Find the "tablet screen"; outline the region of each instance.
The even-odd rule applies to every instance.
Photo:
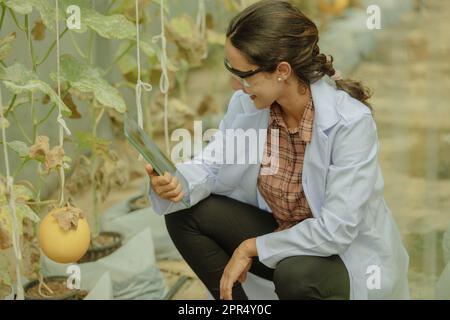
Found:
[[[132,119],[125,116],[125,120],[124,124],[125,130],[125,134],[127,138],[130,142],[142,155],[147,162],[151,164],[153,168],[158,175],[162,175],[166,171],[172,174],[175,174],[176,170],[175,166],[172,162],[159,148],[138,125],[137,122]]]
[[[137,122],[125,115],[124,122],[124,133],[128,140],[139,152],[147,162],[151,164],[154,170],[158,175],[162,175],[167,172],[177,176],[185,189],[187,188],[187,182],[181,174],[176,175],[177,169],[173,163],[148,136],[138,125]],[[182,203],[188,208],[190,207],[186,199],[182,199]]]

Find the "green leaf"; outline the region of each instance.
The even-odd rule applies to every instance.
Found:
[[[93,9],[93,5],[91,0],[60,0],[60,19],[64,20],[70,15],[66,13],[67,7],[74,5],[80,7],[80,29],[72,29],[72,31],[79,33],[85,33],[89,28],[93,30],[103,37],[110,39],[133,39],[136,33],[135,26],[122,15],[120,14],[116,14],[107,16],[99,13]],[[55,11],[54,6],[49,7],[47,0],[30,0],[34,6],[40,13],[44,23],[50,30],[55,30]]]
[[[10,0],[6,2],[6,6],[10,8],[16,12],[23,15],[28,14],[30,14],[32,11],[32,6],[30,2],[29,1],[19,0]]]
[[[20,219],[21,222],[23,222],[23,219],[27,218],[36,223],[40,221],[40,220],[39,216],[27,205],[18,203],[20,204],[16,204],[16,212],[18,219]]]
[[[147,56],[152,57],[156,57],[157,53],[157,48],[152,44],[144,40],[140,40],[140,48]]]
[[[48,29],[55,31],[56,24],[55,19],[55,2],[47,0],[11,0],[6,3],[6,5],[15,11],[22,14],[30,14],[33,8],[37,10],[42,18],[43,22]],[[59,9],[58,20],[65,21],[66,17],[65,11],[67,6],[63,6],[62,1],[59,1]]]
[[[63,22],[69,15],[66,11],[68,6],[75,5],[80,8],[80,29],[70,30],[79,33],[85,33],[89,29],[93,30],[103,37],[110,39],[133,39],[136,34],[135,26],[121,14],[116,14],[107,16],[99,13],[93,9],[93,0],[59,0],[59,8],[58,19]],[[33,7],[39,12],[45,26],[50,30],[55,31],[56,22],[55,21],[55,8],[54,1],[42,0],[10,0],[7,5],[17,12],[23,14],[27,14],[31,13]]]
[[[206,52],[208,43],[206,37],[203,37],[198,31],[192,18],[186,14],[181,14],[183,15],[171,19],[169,23],[167,23],[167,38],[177,46],[180,56],[188,61],[191,66],[200,66]]]
[[[160,64],[161,48],[158,46],[150,43],[145,40],[140,40],[140,47],[143,52],[148,56],[148,62],[150,67],[152,68],[161,69]],[[178,71],[178,69],[172,61],[168,55],[167,60],[167,65],[169,70],[174,72]],[[148,35],[144,35],[145,38]]]
[[[94,136],[90,133],[86,132],[76,132],[75,135],[76,135],[78,147],[82,149],[84,148],[87,149],[92,150],[96,153],[107,153],[110,147],[111,141],[109,140],[99,138]]]
[[[84,19],[84,23],[89,27],[95,31],[101,36],[105,38],[112,39],[134,39],[136,35],[136,31],[135,26],[122,15],[114,15],[108,16],[102,15],[94,11],[88,11],[88,13],[85,13]],[[83,17],[80,22],[83,23]]]
[[[118,67],[122,73],[122,74],[126,74],[132,72],[134,72],[137,68],[137,62],[134,56],[133,56],[129,54],[125,54],[117,63]]]
[[[92,93],[97,101],[97,102],[106,107],[113,108],[119,112],[122,113],[126,111],[126,105],[118,90],[109,84],[106,80],[102,78],[99,70],[92,66],[77,60],[68,54],[61,56],[61,76],[63,80],[70,83],[71,87],[83,93]],[[55,73],[50,76],[56,78]]]
[[[40,221],[38,215],[26,204],[22,202],[33,200],[33,193],[28,187],[21,185],[13,185],[13,193],[15,201],[15,211],[18,224],[18,229],[17,231],[21,236],[23,232],[23,220],[27,218],[36,223]],[[3,192],[0,196],[0,241],[1,239],[0,248],[5,249],[11,245],[7,241],[12,238],[13,216],[5,195]]]
[[[8,142],[8,146],[14,151],[21,157],[25,157],[28,156],[29,150],[28,146],[23,142],[21,141],[10,141],[12,142]]]
[[[14,184],[13,187],[14,198],[16,199],[16,203],[18,201],[29,201],[33,199],[34,197],[32,190],[25,186],[20,184]]]
[[[196,35],[194,29],[194,25],[190,17],[186,15],[182,15],[182,16],[172,18],[169,25],[173,32],[177,34],[178,36],[183,38],[190,39],[194,38]]]
[[[1,60],[7,57],[10,52],[12,48],[11,42],[16,38],[16,33],[14,32],[12,32],[5,37],[0,39],[0,60]]]
[[[11,243],[5,243],[5,240],[10,240],[6,242],[11,241],[13,232],[13,217],[10,208],[8,204],[1,206],[0,209],[0,225],[1,237],[4,241],[3,245],[0,245],[0,248],[6,249],[6,248],[10,247]],[[19,212],[17,204],[16,207],[16,214],[18,226],[17,231],[20,237],[23,233],[23,220],[22,211]]]
[[[1,118],[0,121],[0,127],[1,129],[4,125],[5,128],[8,128],[10,125],[9,121],[5,118]]]
[[[56,23],[55,22],[55,3],[54,1],[42,0],[28,0],[27,2],[33,6],[40,14],[44,24],[45,24],[47,28],[54,31]],[[64,20],[65,16],[60,5],[60,11],[58,15],[59,19],[60,20]],[[20,1],[22,0],[17,0]]]
[[[33,200],[34,196],[32,191],[27,187],[23,185],[19,184],[14,184],[12,193],[13,192],[16,202],[21,202]],[[7,206],[7,200],[5,192],[6,191],[6,187],[2,181],[0,184],[0,206]]]
[[[7,88],[15,94],[19,94],[25,92],[32,92],[39,91],[49,96],[51,101],[56,104],[60,104],[62,109],[62,113],[66,116],[71,116],[71,111],[58,96],[54,90],[45,82],[40,80],[34,72],[27,70],[27,68],[21,64],[16,63],[7,68],[0,66],[0,80],[2,80]]]

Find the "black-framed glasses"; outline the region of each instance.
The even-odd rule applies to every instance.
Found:
[[[233,74],[240,78],[242,78],[244,79],[263,71],[264,71],[268,68],[261,67],[253,70],[247,71],[241,71],[233,68],[225,58],[224,60],[224,64],[226,69]]]
[[[244,87],[248,88],[252,87],[251,86],[245,78],[247,78],[256,74],[260,72],[268,70],[267,68],[261,67],[253,70],[247,71],[241,71],[233,68],[225,58],[224,60],[224,64],[226,69],[231,73],[233,77],[241,83]]]

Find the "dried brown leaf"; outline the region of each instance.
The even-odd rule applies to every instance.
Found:
[[[33,39],[37,41],[41,41],[45,39],[45,33],[46,27],[41,18],[39,18],[34,24],[32,29],[31,32],[32,36],[33,34]]]
[[[0,249],[3,250],[12,247],[12,241],[11,236],[7,230],[3,227],[1,223],[0,224]]]
[[[63,100],[64,102],[72,112],[70,119],[79,119],[81,118],[81,114],[78,111],[77,107],[73,101],[71,94],[70,93],[66,95]]]
[[[34,145],[29,148],[29,154],[30,158],[34,159],[40,157],[45,157],[46,155],[49,151],[49,138],[46,136],[38,136]]]
[[[63,165],[64,151],[64,149],[60,146],[56,146],[47,153],[45,160],[45,166],[48,173],[51,169],[53,169]]]
[[[52,214],[53,216],[57,221],[59,225],[64,231],[75,230],[77,229],[79,219],[84,218],[84,214],[82,210],[78,208],[69,205],[65,207],[60,209],[56,209]]]

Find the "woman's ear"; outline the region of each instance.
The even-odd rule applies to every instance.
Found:
[[[289,63],[284,61],[282,63],[281,61],[277,67],[276,74],[277,78],[281,78],[282,80],[286,80],[290,77],[292,73],[292,69]]]

